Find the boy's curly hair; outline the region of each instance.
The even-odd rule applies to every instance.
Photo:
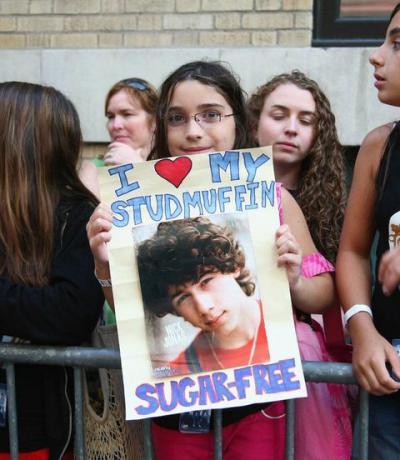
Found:
[[[150,238],[140,243],[137,249],[137,259],[144,305],[147,310],[160,317],[170,313],[175,313],[167,293],[169,287],[179,285],[188,282],[196,283],[205,272],[210,272],[232,273],[239,270],[239,275],[236,280],[246,295],[251,296],[256,288],[249,271],[245,266],[245,254],[239,243],[228,229],[213,223],[208,218],[202,217],[160,223],[155,234]]]
[[[342,147],[338,139],[335,120],[329,101],[317,83],[298,70],[294,70],[290,73],[277,75],[269,81],[258,88],[248,101],[248,105],[252,119],[252,129],[256,130],[266,98],[278,87],[285,84],[293,84],[299,88],[310,92],[316,104],[316,122],[313,145],[303,163],[298,186],[298,193],[296,199],[303,212],[315,244],[325,257],[334,262],[336,257],[341,229],[344,217],[344,212],[347,196],[345,181],[345,171]]]

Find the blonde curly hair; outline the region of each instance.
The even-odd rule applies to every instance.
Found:
[[[303,162],[300,174],[296,199],[302,209],[315,244],[320,252],[333,263],[336,258],[346,202],[345,168],[342,147],[338,139],[334,116],[329,101],[316,82],[297,70],[290,73],[284,73],[276,76],[266,83],[258,88],[248,101],[253,131],[256,131],[258,123],[266,98],[279,86],[285,84],[293,84],[299,88],[310,92],[316,104],[316,123],[313,143],[306,157]]]

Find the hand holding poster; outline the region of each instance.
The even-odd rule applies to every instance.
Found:
[[[278,196],[274,180],[270,149],[260,148],[251,150],[222,152],[118,166],[101,171],[100,182],[103,201],[109,204],[114,214],[112,239],[109,244],[110,260],[123,372],[127,419],[135,419],[196,410],[239,406],[253,403],[305,396],[305,387],[293,324],[290,296],[285,272],[276,265],[275,232],[279,225]]]

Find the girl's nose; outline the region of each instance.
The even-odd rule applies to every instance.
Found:
[[[371,65],[376,66],[382,66],[383,64],[383,53],[382,53],[384,44],[383,46],[382,44],[380,47],[376,49],[370,54],[369,61]]]
[[[199,123],[192,117],[187,121],[186,127],[186,131],[185,134],[187,139],[198,139],[202,137],[203,133],[203,129]]]
[[[122,117],[121,117],[117,115],[117,117],[116,115],[112,121],[112,128],[115,129],[121,129],[123,126],[123,121]]]
[[[296,118],[297,117],[289,117],[285,126],[285,131],[288,133],[292,134],[296,134],[298,130],[298,122]]]

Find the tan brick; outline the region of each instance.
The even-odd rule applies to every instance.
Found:
[[[235,32],[224,32],[201,32],[199,39],[199,46],[215,46],[220,45],[235,46],[246,45],[250,44],[250,33],[241,31]]]
[[[171,46],[173,41],[173,37],[172,33],[147,33],[144,32],[140,33],[124,34],[124,42],[125,46],[130,47],[134,47],[138,48],[143,47],[166,47]]]
[[[64,31],[71,31],[81,32],[90,31],[102,31],[106,32],[111,31],[120,31],[125,29],[129,30],[136,29],[137,24],[136,21],[136,15],[88,15],[86,16],[68,16],[64,18]]]
[[[54,12],[61,14],[75,14],[96,13],[100,13],[100,0],[54,0]]]
[[[0,48],[24,48],[25,46],[25,36],[22,34],[0,34]]]
[[[236,29],[240,28],[241,22],[241,15],[238,13],[221,13],[216,15],[215,20],[215,28],[218,29]]]
[[[174,32],[173,37],[173,45],[176,46],[197,46],[199,43],[199,37],[198,32],[194,31],[184,32],[186,31],[180,32],[181,31],[177,32]]]
[[[51,36],[51,46],[55,48],[93,48],[97,47],[98,40],[97,39],[97,34],[93,33],[67,33],[65,34],[55,34]]]
[[[123,17],[122,30],[136,30],[137,28],[137,15],[131,14],[124,14]]]
[[[306,47],[311,45],[311,30],[283,30],[278,32],[278,44],[285,46]]]
[[[89,15],[87,19],[88,30],[93,31],[97,30],[98,31],[120,31],[123,27],[124,19],[124,15]]]
[[[31,16],[25,17],[26,16],[17,17],[17,27],[18,31],[36,32],[51,31],[62,31],[64,26],[62,17],[53,15],[49,16]]]
[[[150,12],[173,12],[175,7],[174,0],[126,0],[125,9],[126,7],[126,12],[137,12],[141,13]]]
[[[102,0],[101,3],[101,11],[104,13],[123,13],[125,10],[125,4],[124,0]]]
[[[176,11],[179,12],[195,12],[200,11],[200,0],[176,0]]]
[[[210,14],[169,14],[163,16],[163,25],[164,29],[180,30],[189,29],[213,29],[213,16]]]
[[[245,29],[270,29],[289,28],[293,27],[293,14],[289,13],[249,13],[243,14],[242,21],[242,27]]]
[[[286,10],[307,10],[311,11],[313,7],[313,0],[283,0],[283,9]]]
[[[29,12],[29,0],[0,0],[0,14],[25,14]]]
[[[294,23],[294,27],[298,29],[312,29],[313,25],[313,17],[311,12],[298,12],[300,13],[295,13]]]
[[[32,48],[49,48],[51,45],[51,39],[49,34],[30,34],[26,36],[26,46]]]
[[[204,11],[238,11],[253,10],[253,0],[225,0],[221,1],[213,0],[202,0],[202,4],[201,9]]]
[[[256,0],[255,2],[255,6],[256,10],[280,10],[282,5],[281,0]]]
[[[86,31],[88,28],[88,17],[86,16],[77,16],[73,15],[75,16],[65,16],[64,19],[64,25],[63,30],[66,32],[79,32]]]
[[[153,15],[146,14],[142,15],[138,15],[137,20],[137,29],[140,30],[161,30],[162,26],[162,16],[160,15]]]
[[[98,38],[99,40],[99,47],[106,48],[122,47],[123,43],[123,34],[121,33],[103,33],[105,34],[100,34]]]
[[[3,16],[5,17],[0,17],[0,31],[4,32],[17,30],[16,29],[16,19],[13,17]]]
[[[277,43],[277,32],[275,31],[256,31],[251,33],[251,44],[257,46],[269,46],[276,45]]]
[[[29,12],[32,14],[48,14],[52,12],[52,0],[31,0],[30,3],[30,7]]]

